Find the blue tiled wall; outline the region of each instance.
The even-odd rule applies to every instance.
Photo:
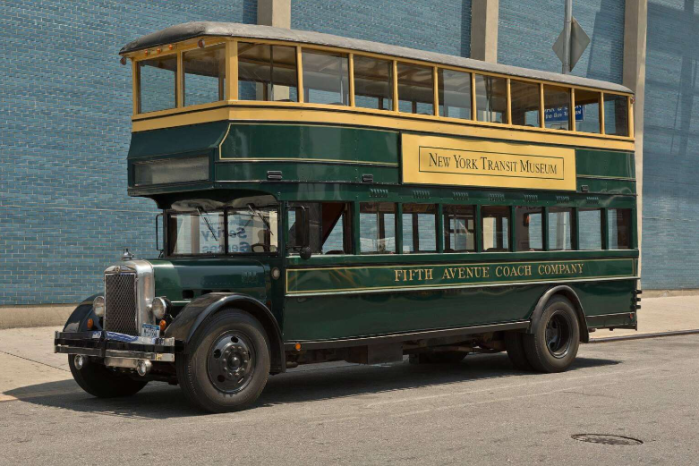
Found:
[[[564,12],[564,0],[500,0],[499,22],[498,61],[505,64],[556,72],[561,72],[561,62],[552,50],[553,45],[563,28]],[[591,39],[590,44],[573,70],[572,74],[579,76],[621,83],[623,66],[624,15],[625,4],[624,0],[587,0],[574,2],[573,15]]]
[[[699,181],[699,2],[692,0],[649,0],[648,20],[644,149],[643,262],[643,282],[647,289],[699,288]]]
[[[309,30],[403,46],[424,50],[468,57],[470,53],[470,34],[471,0],[331,0],[293,0],[291,20],[293,29]]]
[[[101,270],[118,257],[122,246],[129,246],[140,257],[155,255],[154,238],[155,205],[151,200],[127,198],[126,159],[130,135],[131,89],[129,66],[120,66],[117,53],[121,46],[139,36],[178,23],[197,20],[213,20],[255,23],[257,0],[222,0],[147,2],[132,0],[17,0],[4,3],[0,13],[0,176],[0,305],[77,302],[101,287]]]

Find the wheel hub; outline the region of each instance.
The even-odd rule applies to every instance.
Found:
[[[550,354],[556,358],[562,358],[566,356],[570,348],[571,338],[571,325],[563,314],[554,313],[547,323],[545,333],[546,344]]]
[[[243,390],[251,380],[255,365],[255,357],[253,347],[249,338],[239,332],[230,332],[222,335],[214,341],[208,356],[207,367],[209,377],[213,385],[219,390],[226,393],[233,393]]]

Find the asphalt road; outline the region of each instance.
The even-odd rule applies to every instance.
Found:
[[[155,383],[133,398],[100,401],[75,390],[73,381],[50,382],[22,389],[33,397],[0,403],[0,465],[33,464],[51,465],[108,464],[130,465],[277,464],[289,465],[368,464],[514,464],[613,465],[648,464],[699,465],[699,334],[679,337],[583,345],[574,368],[565,373],[548,375],[514,372],[506,355],[468,356],[461,365],[414,366],[404,363],[379,366],[308,367],[272,378],[256,407],[243,412],[220,415],[204,415],[190,408],[178,388]],[[571,437],[577,434],[613,434],[642,440],[641,445],[613,445],[581,442]]]

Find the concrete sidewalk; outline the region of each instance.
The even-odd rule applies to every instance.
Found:
[[[73,381],[67,363],[67,356],[53,353],[53,333],[62,327],[36,327],[0,330],[0,402],[41,396],[80,392],[80,390]],[[650,336],[667,332],[695,330],[699,333],[699,296],[644,298],[639,313],[639,331],[625,330],[599,330],[590,335],[595,342],[612,341],[620,337]]]
[[[675,332],[693,330],[699,331],[699,296],[679,296],[673,297],[644,298],[641,302],[641,308],[638,312],[638,331],[621,329],[612,331],[606,330],[599,330],[591,334],[591,339],[598,341],[605,339],[632,336],[645,336],[670,332]]]

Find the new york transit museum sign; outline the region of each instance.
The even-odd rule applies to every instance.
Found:
[[[557,190],[576,190],[575,155],[574,149],[488,141],[464,140],[451,138],[402,134],[403,182],[408,183],[534,189]]]

